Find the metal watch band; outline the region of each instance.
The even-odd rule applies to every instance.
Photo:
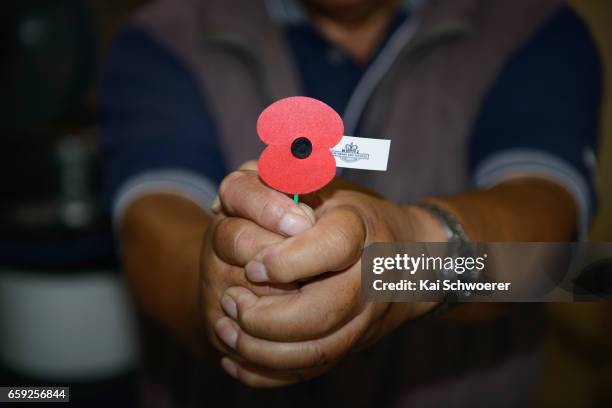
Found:
[[[474,257],[476,252],[473,244],[467,235],[462,225],[458,220],[455,215],[440,207],[430,203],[418,203],[415,205],[427,211],[440,221],[446,231],[449,247],[448,256],[455,257]],[[439,278],[453,281],[468,282],[476,282],[480,280],[481,276],[480,272],[476,270],[459,274],[452,270],[441,270]],[[473,293],[464,291],[459,291],[455,292],[450,292],[446,294],[444,303],[455,303],[461,300],[465,300],[470,298]]]
[[[441,222],[446,231],[449,242],[460,242],[471,243],[471,241],[467,235],[462,225],[458,220],[455,215],[442,208],[430,203],[417,203],[416,206],[426,210],[429,212]]]

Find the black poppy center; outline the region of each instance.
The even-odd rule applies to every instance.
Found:
[[[304,159],[310,156],[312,152],[312,145],[309,139],[303,137],[299,137],[293,141],[291,147],[291,151],[294,157],[300,159]]]

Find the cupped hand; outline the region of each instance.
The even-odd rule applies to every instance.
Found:
[[[218,208],[214,208],[216,214],[209,227],[204,238],[200,260],[200,307],[203,323],[211,343],[221,350],[228,351],[215,334],[214,326],[218,319],[225,315],[221,307],[223,303],[226,309],[231,307],[222,296],[228,288],[239,286],[247,289],[258,296],[268,296],[293,293],[300,287],[295,283],[255,282],[248,281],[243,270],[246,264],[265,248],[280,243],[289,235],[298,233],[312,226],[314,222],[314,216],[311,209],[305,210],[294,205],[289,210],[293,212],[287,215],[286,220],[278,223],[274,229],[270,224],[266,229],[250,219],[232,216]],[[241,210],[249,211],[247,196],[235,197]],[[234,175],[251,171],[253,163],[248,161]],[[271,220],[272,216],[263,211],[261,215]],[[224,183],[230,182],[233,177],[229,177]],[[282,217],[280,211],[274,214]]]
[[[312,226],[298,219],[298,208],[289,197],[268,188],[259,179],[255,170],[244,170],[227,176],[220,188],[220,208],[225,214],[262,227],[279,239],[260,245],[242,245],[251,248],[240,260],[246,263],[244,272],[251,285],[274,284],[294,285],[292,292],[260,295],[247,285],[238,285],[228,288],[219,299],[226,315],[216,321],[215,330],[227,353],[221,364],[228,373],[249,385],[259,387],[283,386],[316,376],[328,369],[349,352],[372,343],[408,319],[418,316],[433,307],[433,303],[404,303],[364,302],[361,297],[360,257],[364,247],[373,242],[437,241],[445,239],[442,230],[423,210],[410,206],[401,206],[342,180],[335,181],[314,197],[305,197],[315,208],[316,223]]]

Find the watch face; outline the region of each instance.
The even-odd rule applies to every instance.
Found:
[[[447,257],[453,260],[450,264],[455,266],[458,259],[472,258],[476,257],[476,252],[472,243],[465,241],[455,234],[453,234],[453,238],[448,242],[448,248]],[[438,279],[453,282],[460,282],[464,283],[480,281],[482,275],[480,270],[475,269],[458,272],[455,268],[443,268],[436,271]],[[447,292],[447,295],[452,295],[458,301],[469,298],[474,294],[468,290],[459,290],[457,291],[451,291]]]

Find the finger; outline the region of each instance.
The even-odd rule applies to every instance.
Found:
[[[299,202],[300,206],[302,204],[307,205],[310,209],[315,209],[319,207],[323,204],[323,201],[320,196],[317,192],[307,194],[299,196]]]
[[[249,160],[241,165],[238,169],[239,170],[245,170],[258,171],[258,167],[257,162],[256,160]],[[221,204],[220,199],[218,194],[217,194],[214,199],[211,205],[211,210],[216,214],[220,213],[221,208]]]
[[[288,236],[293,236],[303,232],[312,226],[312,222],[300,207],[296,205],[289,197],[264,185],[259,178],[256,172],[241,170],[229,174],[221,183],[219,194],[222,207],[228,215],[246,218],[271,231]]]
[[[325,212],[312,228],[299,235],[288,239],[277,245],[267,248],[253,260],[246,265],[246,274],[249,280],[255,282],[270,282],[287,283],[317,276],[328,271],[337,271],[345,269],[359,260],[366,237],[366,229],[365,224],[358,212],[351,207],[343,206]]]
[[[276,342],[254,337],[242,330],[237,324],[227,317],[221,318],[215,325],[216,332],[220,339],[239,356],[254,365],[273,370],[296,370],[309,369],[328,366],[339,359],[355,346],[368,327],[369,316],[365,313],[357,316],[339,330],[324,338],[313,340],[294,342]]]
[[[240,170],[245,170],[258,171],[258,164],[257,160],[249,160],[240,165],[241,166],[237,169]]]
[[[231,217],[224,217],[214,226],[213,241],[213,248],[218,257],[225,262],[232,265],[243,267],[258,253],[265,248],[283,241],[284,237],[269,231],[263,228],[251,221],[243,218]]]
[[[318,375],[327,370],[329,367],[322,367],[309,370],[288,370],[278,371],[266,370],[243,362],[239,362],[227,357],[221,358],[221,365],[225,372],[234,378],[251,387],[260,388],[273,388],[285,386],[305,381]]]
[[[251,387],[258,388],[275,388],[290,385],[299,381],[297,380],[292,380],[278,376],[274,377],[265,375],[248,369],[234,361],[226,357],[221,359],[221,365],[225,372],[242,383]]]
[[[203,289],[210,294],[206,296],[215,302],[216,305],[226,289],[233,286],[242,286],[251,290],[258,296],[262,296],[289,293],[293,293],[299,288],[299,284],[295,283],[284,284],[268,283],[257,283],[251,282],[246,278],[243,267],[238,267],[227,263],[218,256],[214,248],[215,244],[213,237],[218,224],[223,222],[225,218],[222,216],[217,216],[207,231],[204,245],[203,245],[199,268],[199,274],[202,278],[203,282]]]
[[[337,273],[334,277],[325,278],[320,281],[311,283],[292,293],[280,294],[276,296],[257,296],[251,291],[243,287],[236,286],[226,290],[223,297],[228,305],[231,301],[235,304],[236,314],[235,319],[244,331],[256,337],[277,341],[295,341],[313,339],[322,337],[338,329],[358,313],[363,306],[360,296],[360,279],[349,275],[356,273],[359,277],[359,271]]]
[[[298,202],[298,206],[300,209],[313,225],[316,223],[316,217],[314,211],[312,207],[303,202]]]

